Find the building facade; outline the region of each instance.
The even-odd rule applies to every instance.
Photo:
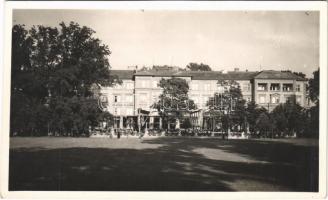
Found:
[[[112,74],[117,76],[122,80],[122,84],[111,87],[106,87],[101,90],[102,96],[107,105],[106,109],[115,117],[114,128],[131,128],[135,129],[135,124],[140,124],[140,110],[146,111],[148,128],[162,128],[162,121],[157,112],[152,106],[158,99],[162,91],[158,84],[162,78],[167,79],[175,77],[185,79],[189,85],[189,98],[193,100],[197,106],[199,112],[192,114],[198,117],[198,124],[202,124],[202,112],[208,110],[207,101],[216,93],[222,92],[225,89],[217,82],[231,80],[239,84],[243,97],[247,102],[254,101],[259,105],[271,111],[278,105],[294,98],[299,105],[306,107],[309,105],[306,97],[306,89],[307,79],[298,76],[290,72],[284,72],[269,70],[257,72],[240,71],[236,69],[235,71],[224,73],[217,71],[204,72],[194,71],[184,71],[172,69],[156,69],[139,71],[131,70],[111,70]]]

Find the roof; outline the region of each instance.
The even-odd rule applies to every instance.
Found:
[[[259,72],[240,71],[236,71],[225,73],[220,72],[222,71],[193,71],[163,70],[159,70],[153,69],[151,70],[136,71],[132,70],[111,70],[111,75],[117,75],[121,79],[128,79],[132,80],[134,76],[144,76],[167,77],[190,77],[194,80],[241,80],[264,79],[272,79],[289,80],[306,81],[307,79],[287,71],[284,72],[271,70],[267,70]]]
[[[236,72],[224,74],[220,71],[182,71],[162,70],[148,70],[146,71],[139,71],[135,73],[135,76],[158,76],[163,77],[167,76],[178,77],[191,77],[191,79],[196,80],[249,80],[253,79],[256,74],[258,74],[258,72]]]
[[[138,71],[133,75],[138,76],[155,76],[164,77],[168,76],[181,77],[187,77],[191,75],[186,74],[185,71],[169,70],[145,70],[143,71]]]
[[[290,80],[305,81],[308,79],[299,76],[291,72],[287,71],[281,72],[282,71],[266,70],[259,73],[259,74],[255,76],[255,79],[273,79]]]
[[[133,79],[133,76],[135,72],[134,70],[110,70],[111,74],[111,75],[115,75],[119,77],[121,79]]]

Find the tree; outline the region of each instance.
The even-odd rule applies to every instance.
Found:
[[[319,68],[317,71],[313,72],[313,79],[312,77],[309,81],[309,96],[312,101],[317,104],[319,103],[319,94],[320,78],[320,73]]]
[[[200,64],[196,63],[190,63],[186,66],[187,70],[194,71],[212,71],[212,70],[209,65],[201,63]]]
[[[23,25],[14,25],[12,31],[13,38],[12,43],[12,68],[11,107],[11,132],[44,132],[44,128],[40,129],[41,125],[38,122],[43,119],[48,119],[47,125],[51,125],[51,130],[68,133],[72,127],[83,127],[82,123],[94,125],[97,117],[102,111],[96,109],[97,105],[97,101],[93,100],[92,89],[92,85],[96,84],[104,86],[110,86],[119,82],[116,77],[110,76],[110,66],[108,61],[108,57],[111,53],[107,45],[102,44],[100,40],[94,37],[94,31],[86,26],[81,27],[79,24],[72,22],[68,25],[62,22],[59,27],[33,26],[30,30],[26,30]],[[81,115],[80,111],[73,111],[77,107],[81,110],[85,109],[89,111],[88,116]],[[47,109],[48,116],[37,114],[39,110]],[[24,103],[19,102],[21,98],[25,99]],[[23,121],[24,114],[28,113]],[[85,117],[80,120],[80,115]]]
[[[215,123],[221,118],[221,122],[225,130],[233,125],[237,125],[241,127],[246,132],[246,118],[245,101],[241,92],[240,85],[235,81],[218,81],[218,85],[222,88],[222,91],[215,93],[213,97],[211,97],[207,103],[207,106],[209,106],[210,114],[214,119],[211,120]]]
[[[176,121],[178,124],[182,118],[183,119],[186,113],[191,109],[195,109],[196,107],[195,103],[190,99],[188,97],[189,85],[185,79],[177,78],[173,78],[169,79],[161,79],[159,83],[159,87],[163,89],[162,93],[159,97],[159,101],[155,103],[152,107],[158,110],[161,117],[163,117],[167,125]]]
[[[256,131],[256,121],[258,117],[259,116],[263,113],[266,113],[267,111],[266,109],[262,107],[258,107],[258,105],[253,101],[249,102],[248,101],[246,108],[246,116],[247,122],[249,126],[249,129],[251,133],[255,133]]]
[[[320,85],[320,69],[319,69],[313,72],[313,78],[310,79],[308,89],[309,93],[309,97],[315,104],[315,106],[313,106],[306,111],[307,116],[308,116],[307,120],[307,124],[305,132],[305,136],[310,137],[318,137],[319,135],[319,122],[320,116],[319,118],[319,113],[320,107],[319,109],[320,102],[319,104],[320,97],[319,99]]]
[[[268,137],[268,135],[269,131],[273,129],[272,123],[269,117],[266,113],[264,113],[264,112],[260,114],[256,120],[256,127],[259,131],[260,135],[267,137]]]
[[[304,132],[306,119],[305,113],[302,107],[296,103],[294,102],[288,102],[279,105],[272,111],[271,116],[272,120],[275,125],[275,129],[278,131],[279,135],[286,134],[290,135],[296,133],[294,132],[301,134]]]

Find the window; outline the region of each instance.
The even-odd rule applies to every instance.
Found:
[[[119,102],[119,96],[115,95],[114,98],[114,102],[116,102],[114,103]]]
[[[280,91],[280,84],[278,83],[274,83],[270,84],[270,91]]]
[[[257,90],[262,91],[266,91],[267,89],[267,83],[258,83],[258,85]]]
[[[147,99],[147,94],[145,93],[141,93],[140,95],[140,99],[141,103],[146,103]]]
[[[133,89],[133,83],[127,83],[126,86],[127,89]]]
[[[280,102],[280,96],[278,95],[272,95],[271,98],[271,103],[276,104]]]
[[[223,93],[224,92],[224,88],[222,86],[218,86],[218,91],[219,93]]]
[[[126,111],[126,115],[133,115],[133,109],[131,108],[127,108]]]
[[[114,109],[114,114],[117,115],[119,115],[119,109],[117,108]]]
[[[153,94],[152,101],[153,99],[153,103],[157,102],[158,96],[154,95]]]
[[[291,101],[295,100],[295,96],[289,95],[285,95],[285,101],[286,103],[289,102],[293,102]]]
[[[243,87],[243,91],[245,92],[249,92],[251,89],[250,84],[244,84]]]
[[[199,103],[199,99],[198,96],[192,95],[190,98],[193,100],[196,105]]]
[[[193,83],[191,86],[192,90],[198,90],[198,84]]]
[[[203,104],[205,107],[208,102],[210,97],[208,96],[203,96]]]
[[[296,91],[299,92],[301,91],[301,86],[302,85],[298,84],[296,86]]]
[[[205,89],[206,90],[210,90],[211,88],[211,84],[207,83],[206,82],[204,90]]]
[[[141,88],[146,88],[148,83],[148,81],[144,80],[142,80],[141,83]]]
[[[131,95],[127,95],[125,99],[127,103],[128,102],[130,103],[133,102],[133,96]]]
[[[155,80],[153,80],[153,86],[151,87],[155,88],[159,87],[157,86],[158,82]]]
[[[283,84],[283,91],[288,92],[294,91],[293,90],[293,84]]]
[[[266,95],[259,95],[259,102],[262,103],[266,103]]]
[[[302,102],[302,96],[296,96],[296,102],[299,104],[303,103]]]

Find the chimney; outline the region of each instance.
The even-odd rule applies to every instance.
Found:
[[[237,72],[239,71],[239,68],[234,68],[234,71]]]

